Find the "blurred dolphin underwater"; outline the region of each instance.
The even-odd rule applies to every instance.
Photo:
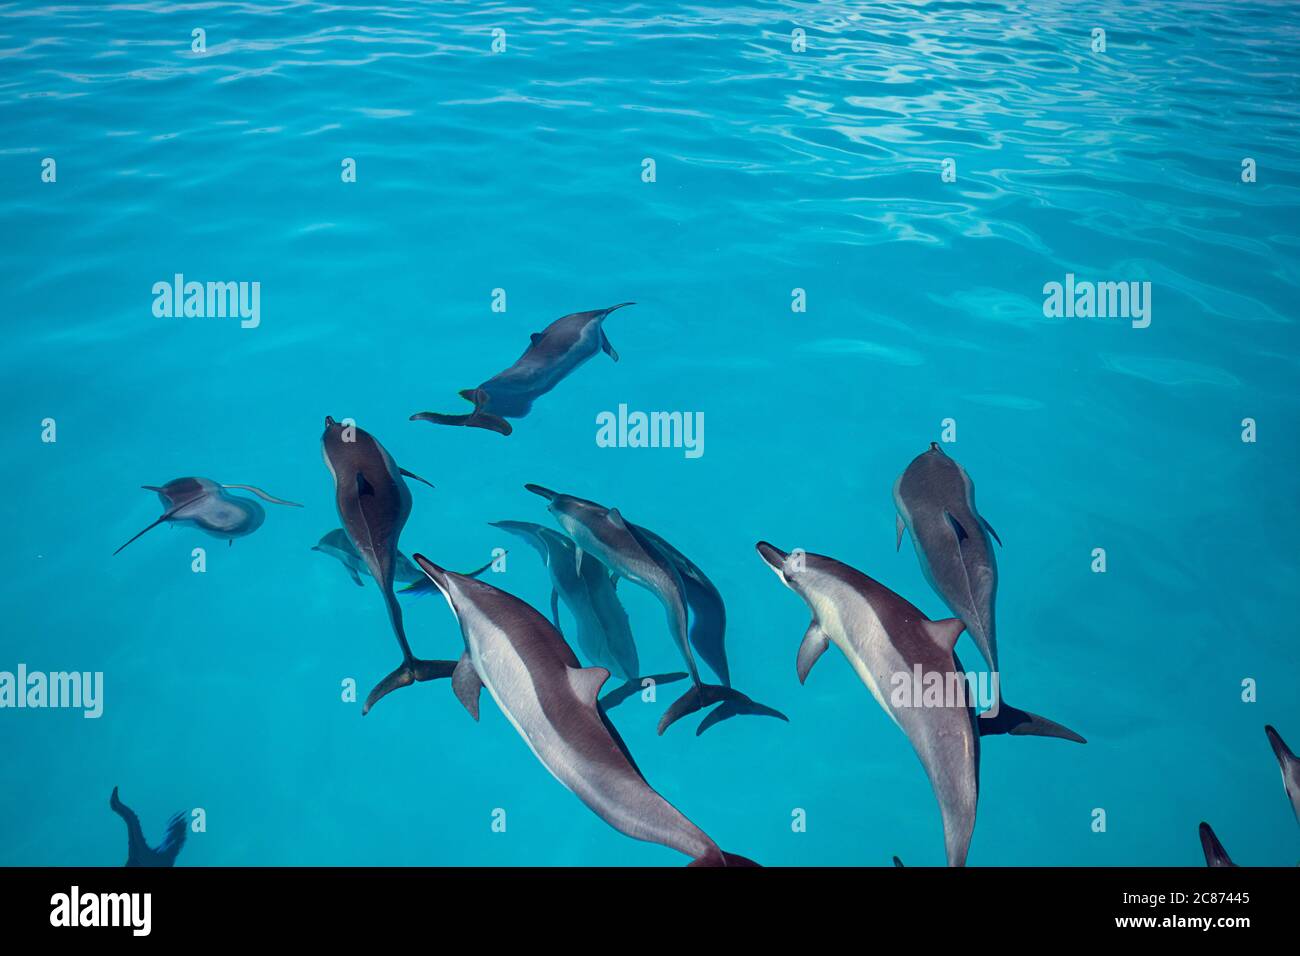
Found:
[[[241,5],[0,8],[5,348],[0,354],[0,418],[12,489],[0,578],[9,620],[0,635],[0,741],[25,786],[0,789],[0,865],[118,865],[125,821],[129,865],[774,866],[1292,866],[1300,856],[1300,646],[1283,627],[1300,584],[1296,385],[1300,288],[1300,6],[1179,0],[1083,13],[1063,0],[690,4],[578,12],[552,5],[418,3],[393,8]]]

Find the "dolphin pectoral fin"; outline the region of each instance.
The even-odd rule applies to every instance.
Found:
[[[373,488],[367,480],[362,472],[358,471],[355,476],[356,485],[358,496],[361,497],[369,495],[373,496],[375,492]]]
[[[479,701],[482,682],[470,659],[468,652],[464,652],[459,660],[452,675],[452,687],[457,698],[475,721],[479,721]]]
[[[613,361],[617,363],[619,360],[619,355],[610,342],[603,330],[601,330],[601,346],[603,351],[610,356]]]
[[[905,530],[905,524],[901,514],[896,517],[896,552],[901,550],[901,543]]]
[[[999,545],[1002,546],[1000,538],[989,522],[981,516],[980,520],[984,527]]]
[[[812,667],[829,646],[829,640],[819,626],[816,620],[812,620],[808,627],[798,650],[796,665],[797,675],[801,685],[805,683],[808,674]]]
[[[586,668],[569,668],[568,675],[570,684],[579,700],[594,707],[598,706],[598,697],[600,689],[610,676],[610,672],[602,667],[590,667]]]
[[[358,587],[364,587],[364,584],[358,572],[353,568],[350,567],[346,569],[349,571],[351,578]]]
[[[248,491],[269,502],[281,505],[296,507],[304,507],[301,504],[290,501],[277,498],[254,486],[243,484],[224,484],[220,487],[224,489],[236,489]]]
[[[958,618],[949,618],[935,621],[923,621],[922,626],[926,633],[941,649],[951,652],[955,646],[958,638],[965,628],[964,623]]]
[[[379,682],[371,691],[363,705],[361,716],[365,716],[378,701],[393,691],[416,682],[423,682],[451,676],[455,672],[456,662],[439,660],[425,660],[410,658]]]
[[[970,537],[970,535],[958,519],[945,509],[944,516],[956,536],[959,545]]]
[[[435,487],[434,485],[421,477],[399,466],[398,470],[401,475],[410,479],[424,483],[431,488]]]
[[[1043,717],[1010,706],[1004,700],[998,699],[995,713],[991,709],[977,719],[980,736],[987,736],[1000,734],[1054,737],[1080,743],[1086,743],[1085,738],[1060,724]]]
[[[561,631],[558,608],[559,597],[558,590],[553,588],[551,594],[551,601],[550,601],[552,621],[556,630]]]
[[[1206,861],[1207,867],[1236,867],[1237,865],[1232,861],[1211,827],[1208,823],[1202,822],[1199,826],[1199,835]]]

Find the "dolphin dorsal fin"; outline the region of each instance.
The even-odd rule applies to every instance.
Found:
[[[607,516],[612,524],[619,528],[626,528],[626,523],[617,507],[608,509]]]
[[[571,686],[580,701],[595,707],[597,702],[600,689],[610,676],[610,672],[602,667],[589,667],[587,668],[572,668],[567,672]]]
[[[965,627],[964,623],[957,617],[933,621],[929,620],[922,622],[923,629],[939,647],[951,652]]]
[[[530,335],[530,343],[535,345],[539,340],[543,338],[543,333],[535,332]]]

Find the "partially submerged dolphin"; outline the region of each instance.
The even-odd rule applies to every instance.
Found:
[[[923,765],[939,803],[943,820],[948,865],[964,866],[974,826],[978,793],[981,736],[1001,733],[1058,737],[1083,743],[1083,738],[1058,724],[1002,703],[996,718],[977,719],[969,701],[964,671],[953,650],[964,624],[957,618],[933,621],[900,596],[859,571],[829,557],[802,552],[797,559],[765,542],[756,544],[759,554],[785,585],[806,601],[813,615],[798,651],[796,669],[800,683],[832,642],[840,649],[877,701],[908,738]],[[927,687],[935,674],[948,692],[935,701],[899,695],[900,686],[910,687],[916,675],[924,675]]]
[[[345,567],[355,584],[360,587],[364,586],[360,575],[371,576],[371,571],[354,547],[346,532],[339,527],[327,533],[311,550],[328,555],[336,559]],[[394,571],[394,581],[407,584],[425,580],[423,573],[400,550],[396,556]]]
[[[692,858],[692,865],[753,865],[750,860],[726,853],[647,783],[596,698],[610,673],[603,667],[584,668],[556,629],[530,605],[486,583],[442,569],[417,552],[413,558],[442,593],[461,627],[466,649],[455,668],[452,683],[457,697],[474,719],[478,719],[480,690],[484,686],[545,768],[603,820],[629,837],[670,847]]]
[[[619,357],[603,331],[603,320],[613,311],[636,303],[626,302],[604,309],[570,314],[554,321],[541,332],[532,334],[530,344],[513,365],[474,388],[462,390],[459,394],[474,405],[472,413],[456,415],[422,412],[412,415],[411,419],[439,424],[478,427],[509,435],[513,427],[504,419],[525,417],[534,401],[557,386],[563,379],[602,350],[617,363]]]
[[[1285,790],[1290,800],[1296,818],[1300,823],[1300,760],[1290,749],[1271,725],[1266,725],[1265,731],[1271,746],[1278,761]]]
[[[660,537],[624,520],[618,510],[528,483],[526,489],[549,500],[548,508],[575,544],[579,569],[589,553],[618,575],[644,587],[657,597],[665,609],[671,635],[687,666],[693,687],[669,707],[658,724],[659,735],[678,719],[716,703],[724,704],[700,722],[697,735],[720,721],[743,713],[789,719],[778,711],[758,703],[731,687],[722,642],[725,614],[717,591],[698,569]],[[723,684],[705,684],[700,677],[694,658],[693,634],[707,651],[701,653],[717,670]],[[694,610],[696,625],[690,626]]]
[[[345,532],[381,591],[404,660],[372,689],[362,707],[363,717],[377,701],[395,689],[415,683],[450,676],[455,665],[452,661],[415,659],[404,631],[402,612],[393,588],[398,560],[398,540],[410,512],[413,499],[403,477],[429,483],[398,466],[387,451],[371,434],[354,425],[344,426],[327,415],[322,440],[323,456],[335,482],[335,504]]]
[[[552,580],[551,613],[553,625],[563,634],[557,605],[561,599],[574,617],[576,644],[591,664],[604,667],[624,681],[623,685],[601,699],[605,707],[615,706],[640,689],[643,680],[666,683],[687,678],[685,673],[640,676],[638,656],[626,611],[619,600],[609,570],[595,557],[586,554],[579,568],[576,546],[565,535],[550,528],[530,522],[500,521],[489,524],[524,539],[541,555]]]
[[[909,531],[924,576],[950,609],[965,625],[992,672],[999,672],[994,614],[998,576],[992,540],[1000,540],[989,523],[976,510],[973,483],[963,468],[932,441],[929,449],[914,459],[896,481],[893,494],[898,514],[896,547],[900,546],[904,530]]]
[[[1201,822],[1199,826],[1199,835],[1206,861],[1207,867],[1236,867],[1237,865],[1232,861],[1211,827],[1207,822]]]
[[[172,480],[163,486],[142,486],[144,490],[156,492],[164,506],[164,513],[116,550],[115,555],[153,528],[165,522],[192,526],[212,536],[225,539],[233,543],[233,539],[250,534],[262,525],[266,512],[257,502],[247,498],[226,493],[230,488],[248,491],[271,503],[295,507],[303,507],[296,503],[276,498],[253,486],[242,484],[222,484],[206,478],[185,477]]]
[[[179,852],[184,844],[188,828],[187,815],[183,812],[178,812],[169,819],[163,841],[157,848],[150,847],[147,843],[137,814],[119,800],[118,788],[114,787],[110,799],[110,808],[122,818],[127,826],[128,842],[128,857],[125,867],[172,867]]]

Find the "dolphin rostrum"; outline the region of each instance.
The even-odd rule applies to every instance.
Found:
[[[603,320],[613,311],[636,303],[626,302],[604,309],[570,314],[554,321],[541,332],[532,334],[530,344],[514,364],[473,389],[461,390],[460,395],[475,406],[471,413],[457,415],[423,412],[412,415],[411,419],[439,424],[478,427],[509,435],[513,430],[506,418],[521,418],[528,414],[534,401],[554,388],[567,376],[603,349],[616,363],[619,357],[603,331]]]
[[[905,528],[909,532],[924,575],[955,616],[960,617],[992,672],[999,672],[994,615],[998,576],[992,540],[1001,540],[976,509],[973,483],[961,465],[944,453],[938,443],[931,442],[930,449],[915,458],[895,482],[893,494],[898,514],[896,547],[900,545]]]
[[[651,591],[665,608],[671,635],[687,666],[693,687],[669,707],[658,724],[659,735],[678,719],[717,703],[724,705],[705,717],[697,729],[697,735],[720,721],[741,713],[789,719],[782,713],[757,702],[731,687],[721,638],[726,616],[716,590],[698,569],[660,537],[624,520],[618,510],[528,483],[526,489],[549,500],[548,508],[576,545],[579,570],[590,553],[616,574]],[[723,684],[706,684],[701,680],[694,657],[692,634],[709,650],[700,654],[716,668]],[[695,615],[695,628],[691,627],[692,610]]]
[[[604,667],[625,683],[601,699],[607,709],[626,699],[642,687],[645,680],[660,684],[684,679],[689,675],[681,673],[639,676],[639,660],[627,614],[618,597],[609,570],[595,557],[586,554],[579,569],[576,545],[562,533],[536,523],[517,521],[490,522],[495,527],[520,537],[534,547],[542,557],[552,580],[551,615],[553,625],[562,633],[557,606],[561,599],[576,621],[574,635],[579,649],[593,665]]]
[[[806,601],[813,615],[798,651],[796,669],[801,684],[830,643],[835,643],[884,710],[909,739],[926,772],[939,803],[943,822],[948,865],[964,866],[974,826],[978,793],[981,735],[1003,733],[1060,737],[1082,743],[1084,739],[1058,724],[1002,703],[996,718],[977,719],[969,699],[965,675],[953,649],[964,625],[957,617],[933,622],[900,596],[859,571],[829,557],[801,552],[793,556],[765,542],[757,543],[758,553],[785,585]],[[907,693],[924,676],[926,692]],[[941,692],[932,699],[928,691],[937,683]]]
[[[452,684],[457,697],[474,719],[478,720],[480,690],[484,686],[544,767],[604,821],[629,837],[670,847],[692,858],[692,865],[753,865],[750,860],[726,853],[647,783],[596,698],[610,673],[603,667],[583,667],[557,630],[529,604],[486,583],[442,569],[417,552],[413,558],[442,593],[460,625],[466,648],[455,668]]]
[[[1230,858],[1210,825],[1202,821],[1199,826],[1199,835],[1206,861],[1207,867],[1234,867],[1238,866]]]
[[[119,800],[118,788],[114,787],[110,799],[110,808],[122,818],[127,826],[128,840],[128,857],[125,867],[172,867],[179,852],[184,844],[188,829],[187,815],[183,812],[178,812],[169,819],[163,841],[157,848],[150,847],[147,843],[137,814]]]
[[[360,587],[364,586],[360,575],[371,576],[370,569],[355,549],[345,531],[339,527],[327,533],[311,550],[328,555],[338,560],[349,573],[355,584]],[[407,584],[425,580],[423,573],[400,550],[396,556],[394,571],[394,581]]]
[[[373,688],[362,706],[363,717],[378,700],[394,690],[414,683],[450,676],[455,665],[450,661],[416,659],[412,654],[404,629],[401,609],[394,592],[399,538],[413,503],[404,476],[429,484],[423,479],[399,467],[375,437],[355,425],[343,425],[327,415],[322,440],[323,456],[335,482],[335,503],[345,532],[381,591],[404,661]]]
[[[271,503],[295,507],[303,507],[296,503],[276,498],[253,486],[242,484],[222,484],[206,478],[186,477],[172,480],[163,486],[142,486],[144,490],[156,492],[164,505],[164,513],[116,550],[115,555],[153,528],[165,522],[193,526],[212,536],[225,539],[233,543],[233,539],[250,534],[261,526],[265,518],[264,509],[255,501],[241,496],[226,494],[227,489],[246,490]]]
[[[1296,818],[1300,823],[1300,760],[1290,749],[1272,725],[1266,725],[1265,731],[1271,746],[1278,761],[1285,790],[1290,800]]]

